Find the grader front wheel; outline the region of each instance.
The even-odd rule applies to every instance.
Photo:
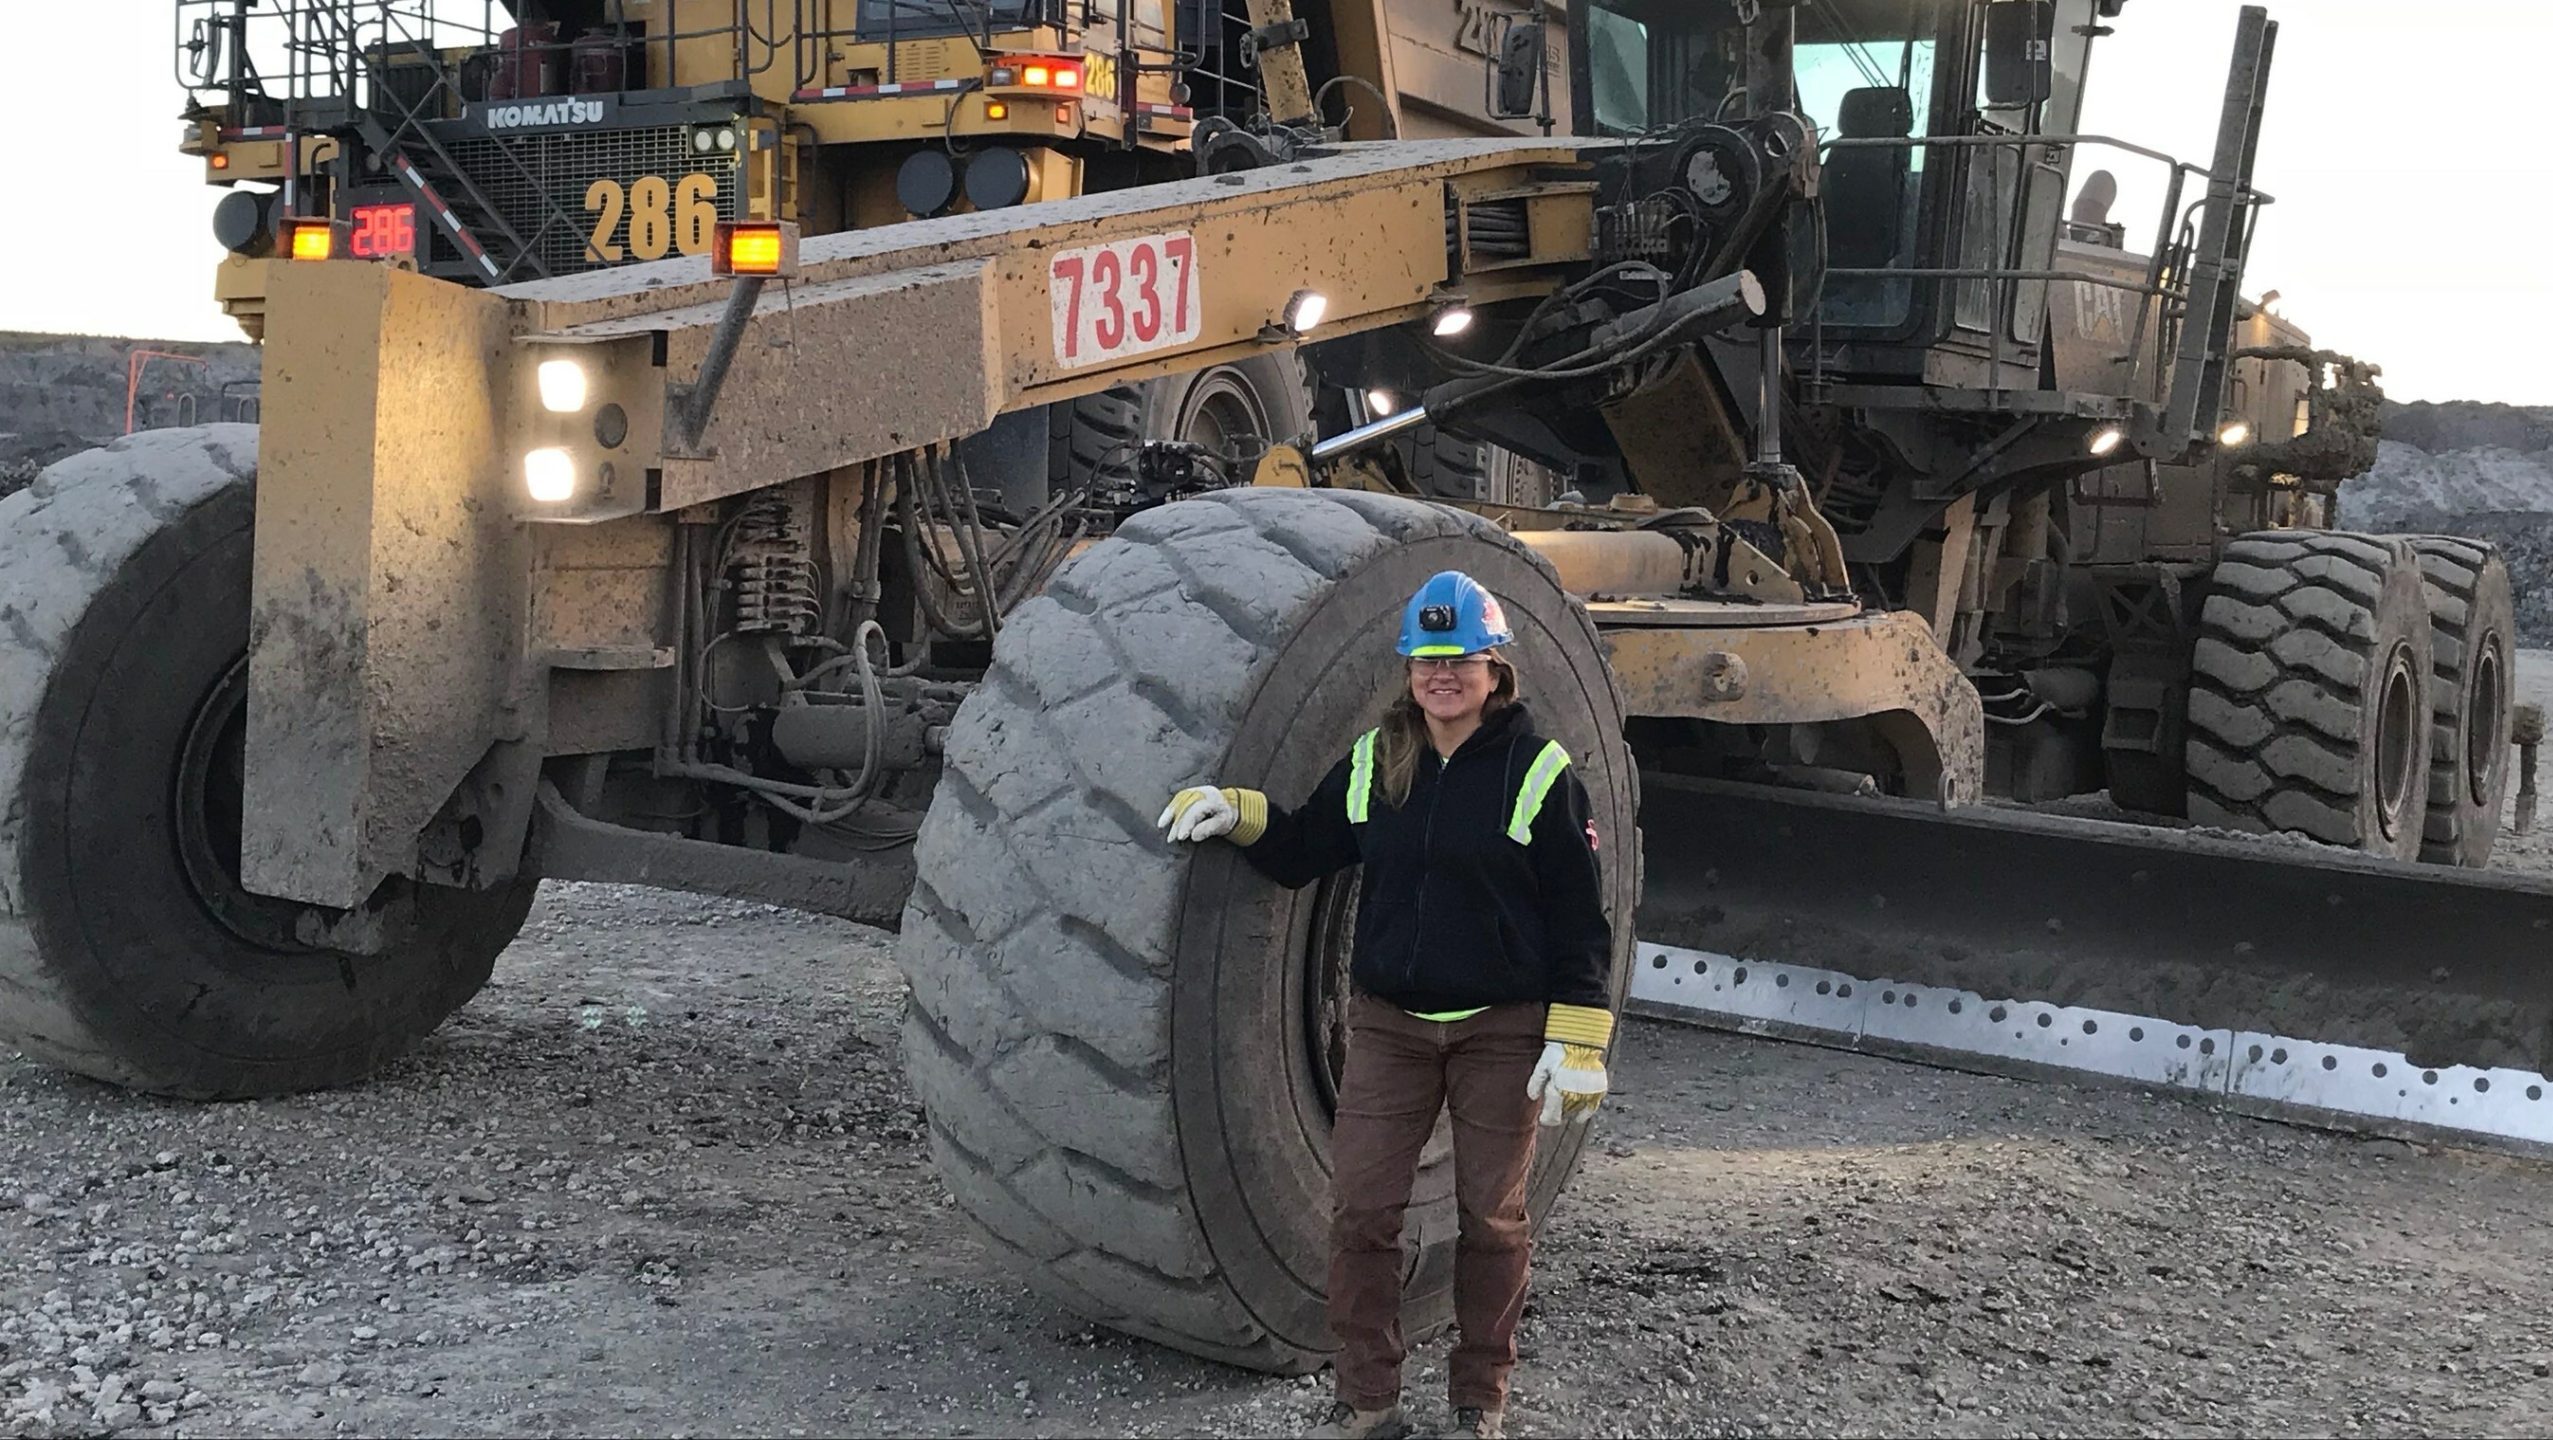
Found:
[[[2432,635],[2418,557],[2409,545],[2389,537],[2313,531],[2273,531],[2243,535],[2230,544],[2212,577],[2194,653],[2187,717],[2188,815],[2198,824],[2258,832],[2289,831],[2327,843],[2407,860],[2420,858],[2430,788]]]
[[[1400,603],[1434,571],[1468,569],[1505,601],[1527,698],[1541,726],[1568,746],[1593,797],[1617,942],[1616,985],[1626,976],[1636,875],[1634,775],[1593,625],[1537,559],[1489,526],[1442,508],[1362,493],[1233,490],[1151,511],[1067,567],[1004,628],[989,675],[952,728],[945,774],[916,849],[919,875],[900,950],[913,990],[904,1048],[942,1173],[965,1209],[1040,1289],[1093,1320],[1185,1350],[1253,1368],[1299,1372],[1332,1348],[1323,1319],[1334,1040],[1321,1020],[1345,926],[1343,885],[1283,892],[1223,844],[1173,848],[1152,825],[1174,789],[1206,778],[1298,801],[1378,713],[1399,672],[1393,646]],[[1407,1323],[1423,1334],[1448,1318],[1454,1226],[1450,1166],[1439,1156],[1421,1175],[1410,1222],[1419,1247],[1407,1294]],[[1529,1203],[1545,1216],[1576,1162],[1582,1128],[1539,1155]]]

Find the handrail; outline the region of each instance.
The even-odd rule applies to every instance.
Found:
[[[671,76],[678,47],[704,39],[726,39],[732,47],[731,81],[746,82],[782,64],[782,51],[795,37],[783,37],[778,0],[659,0],[663,26],[638,35],[617,24],[570,39],[527,39],[493,0],[174,0],[174,77],[198,108],[220,107],[226,125],[245,125],[252,101],[279,106],[286,120],[307,119],[314,106],[354,111],[369,103],[359,92],[370,71],[365,41],[370,34],[418,36],[438,51],[466,50],[493,57],[499,54],[571,77],[576,48],[594,33],[613,36],[628,54],[615,87],[573,93],[622,95],[648,90],[652,70]],[[508,32],[517,34],[511,50],[502,47]],[[464,99],[483,102],[487,94],[465,94]]]
[[[128,390],[124,433],[130,435],[135,431],[139,382],[148,361],[155,359],[194,366],[209,371],[209,360],[204,357],[153,349],[138,348],[128,353]]]
[[[800,0],[792,80],[792,91],[808,88],[822,77],[827,50],[832,42],[882,45],[887,51],[887,70],[882,79],[895,82],[899,48],[907,40],[964,38],[980,46],[1001,32],[1066,27],[1065,9],[1069,0],[1019,0],[1017,16],[998,15],[994,0],[941,0],[954,23],[950,27],[935,26],[909,31],[903,27],[906,5],[890,3],[884,8],[885,26],[862,25],[859,7],[853,6],[851,23],[814,26]],[[976,29],[961,12],[970,9],[980,9],[983,29]],[[834,13],[851,0],[838,0],[828,13]]]
[[[1988,332],[1998,375],[2001,370],[2004,336],[2020,284],[2074,282],[2140,295],[2155,303],[2136,305],[2132,332],[2116,363],[2124,368],[2117,381],[2124,391],[2133,391],[2144,366],[2150,331],[2156,366],[2165,368],[2176,349],[2189,290],[2190,255],[2197,242],[2194,213],[2205,201],[2193,202],[2191,215],[2180,212],[2192,176],[2213,188],[2217,179],[2207,168],[2132,141],[2096,134],[1976,133],[1934,136],[1840,137],[1820,142],[1820,152],[1910,150],[1920,148],[2013,151],[2026,157],[2032,151],[2110,148],[2169,167],[2169,178],[2140,281],[2079,270],[2024,268],[2017,263],[2027,241],[2028,207],[2018,196],[2008,208],[2000,204],[2002,177],[1995,177],[2004,234],[1994,252],[2015,258],[2014,264],[1977,266],[1839,267],[1825,271],[1828,280],[1980,281],[1994,285],[1995,302]],[[2255,215],[2275,198],[2242,183],[2227,183],[2235,204]],[[1953,227],[1965,224],[1964,212],[1951,216]]]

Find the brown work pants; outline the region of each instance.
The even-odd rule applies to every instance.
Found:
[[[1459,1341],[1449,1364],[1452,1407],[1501,1408],[1516,1358],[1515,1336],[1526,1294],[1531,1242],[1525,1189],[1535,1143],[1537,1107],[1525,1090],[1544,1044],[1545,1005],[1508,1004],[1453,1023],[1425,1021],[1361,993],[1352,1000],[1334,1140],[1334,1212],[1327,1316],[1342,1347],[1336,1361],[1336,1395],[1362,1410],[1398,1403],[1406,1347],[1400,1321],[1406,1261],[1402,1245],[1403,1221],[1421,1155],[1442,1110],[1451,1109],[1459,1222],[1454,1284]]]

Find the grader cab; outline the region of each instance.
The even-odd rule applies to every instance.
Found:
[[[1279,892],[1221,847],[1173,852],[1150,823],[1165,796],[1204,777],[1298,797],[1370,722],[1392,670],[1396,604],[1435,570],[1467,569],[1505,602],[1525,691],[1591,791],[1617,945],[1616,992],[1659,1010],[1788,1035],[2108,1073],[2335,1113],[2531,1134],[2552,998],[2521,944],[2553,923],[2553,894],[2403,861],[2487,854],[2506,771],[2507,579],[2488,550],[2314,528],[2362,433],[2369,376],[2240,301],[2274,25],[2245,9],[2209,163],[2163,161],[2162,224],[2142,256],[2097,213],[2062,217],[2081,155],[2118,144],[2072,133],[2083,65],[2117,0],[1578,5],[1504,22],[1484,110],[1555,112],[1554,136],[1340,141],[1300,126],[1306,45],[1259,44],[1269,112],[1199,177],[828,233],[754,214],[713,224],[708,253],[479,288],[355,256],[254,261],[267,342],[263,427],[153,433],[62,463],[0,513],[0,1026],[29,1055],[160,1094],[241,1096],[355,1081],[430,1031],[484,983],[542,877],[609,879],[749,897],[895,926],[912,993],[905,1054],[950,1189],[1037,1284],[1096,1320],[1234,1363],[1298,1370],[1321,1360],[1322,1207],[1356,880]],[[1324,431],[1122,436],[1108,464],[987,480],[1005,419],[1250,365],[1304,368],[1360,407]],[[2092,790],[2227,827],[2291,829],[2385,858],[2235,845],[1988,809],[1982,800]],[[1425,427],[1527,455],[1567,490],[1546,505],[1443,499],[1396,442]],[[1455,1217],[1441,1163],[1420,1180],[1412,1324],[1443,1322]],[[1547,1214],[1587,1135],[1542,1147],[1531,1196]]]

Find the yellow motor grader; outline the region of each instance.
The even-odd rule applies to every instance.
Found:
[[[1510,21],[1482,81],[1500,112],[1566,93],[1566,134],[1355,142],[1262,129],[1212,174],[815,236],[779,216],[717,221],[706,254],[475,288],[302,240],[296,216],[256,274],[265,314],[264,426],[150,432],[57,465],[0,512],[0,1033],[27,1054],[139,1090],[214,1099],[355,1082],[431,1031],[484,983],[544,877],[616,880],[745,897],[893,926],[912,989],[905,1057],[950,1189],[1035,1283],[1096,1320],[1202,1354],[1279,1371],[1319,1364],[1327,1151],[1356,881],[1280,892],[1221,847],[1173,851],[1151,824],[1166,795],[1203,777],[1299,796],[1367,724],[1391,675],[1398,603],[1431,572],[1467,569],[1505,602],[1525,690],[1592,792],[1626,1000],[1727,1025],[1998,1065],[2100,1072],[2313,1112],[2543,1138],[2548,892],[2480,876],[2507,776],[2507,577],[2487,548],[2329,530],[2331,488],[2364,459],[2373,376],[2240,301],[2275,25],[2242,11],[2212,157],[2165,166],[2163,219],[2142,257],[2102,213],[2087,153],[2149,153],[2073,129],[2086,62],[2120,0],[1587,0]],[[969,448],[1007,415],[1274,356],[1365,398],[1362,424],[1249,440],[1151,439],[1034,494],[981,483]],[[1394,439],[1425,424],[1531,457],[1568,487],[1544,506],[1430,498]],[[2104,788],[2141,807],[2325,842],[2277,845],[2048,817],[1997,804]],[[1413,1207],[1412,1323],[1444,1321],[1455,1216],[1441,1159]],[[1546,1214],[1586,1142],[1583,1127],[1542,1150],[1531,1194]]]

